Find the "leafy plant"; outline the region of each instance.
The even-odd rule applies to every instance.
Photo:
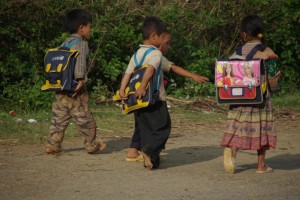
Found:
[[[0,43],[0,92],[1,102],[26,109],[48,108],[50,104],[52,95],[47,93],[40,93],[39,88],[42,84],[44,75],[43,59],[47,49],[59,46],[68,35],[63,29],[63,18],[65,13],[74,8],[82,8],[88,10],[93,15],[92,36],[89,42],[90,52],[89,75],[90,82],[87,89],[98,94],[100,88],[106,86],[108,94],[112,94],[119,86],[122,75],[133,53],[138,49],[138,45],[142,43],[141,26],[145,16],[155,15],[162,19],[167,26],[172,35],[171,49],[167,56],[170,60],[192,72],[207,76],[211,79],[211,84],[200,85],[182,77],[169,75],[176,82],[176,86],[167,88],[169,93],[183,96],[214,95],[213,88],[214,62],[216,58],[228,57],[240,43],[239,26],[241,19],[247,14],[258,14],[262,16],[265,22],[265,36],[268,44],[280,57],[280,70],[284,73],[280,82],[281,94],[288,94],[300,89],[294,86],[300,84],[300,70],[299,65],[300,53],[299,30],[300,16],[300,2],[296,0],[283,0],[271,1],[267,0],[189,1],[182,0],[156,1],[117,0],[113,1],[104,0],[94,1],[68,0],[64,1],[54,0],[3,0],[0,9],[0,34],[2,39]],[[100,86],[98,80],[102,81]]]

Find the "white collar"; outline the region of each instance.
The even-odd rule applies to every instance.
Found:
[[[148,45],[140,44],[139,46],[142,48],[153,48],[158,49],[158,48],[152,45]]]

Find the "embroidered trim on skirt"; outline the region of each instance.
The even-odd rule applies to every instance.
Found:
[[[234,147],[238,149],[245,150],[257,150],[264,149],[275,148],[276,144],[276,136],[274,119],[273,110],[271,99],[267,98],[267,100],[263,103],[259,105],[255,105],[249,106],[250,105],[240,106],[230,106],[227,118],[228,123],[221,142],[221,146],[230,147]]]

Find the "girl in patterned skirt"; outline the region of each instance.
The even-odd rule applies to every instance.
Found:
[[[230,105],[227,120],[227,126],[220,145],[225,147],[224,152],[224,168],[229,173],[234,173],[235,169],[235,165],[234,163],[238,149],[243,150],[257,150],[258,162],[256,172],[259,173],[273,172],[272,168],[267,165],[265,161],[266,150],[270,148],[275,148],[276,144],[276,139],[274,117],[272,104],[269,90],[267,86],[264,96],[264,100],[261,104],[251,105]],[[270,48],[266,47],[264,36],[264,31],[262,18],[256,15],[251,15],[244,18],[242,21],[240,30],[242,38],[245,43],[242,47],[242,56],[244,60],[253,48],[259,44],[263,45],[261,51],[257,51],[253,58],[259,58],[265,60],[271,57],[276,57],[275,53]],[[261,77],[261,84],[266,83],[267,79],[267,73]],[[230,58],[233,59],[238,57],[235,52]]]

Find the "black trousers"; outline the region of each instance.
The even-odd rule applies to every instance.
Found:
[[[140,131],[136,118],[136,112],[134,112],[134,122],[135,124],[133,136],[132,135],[131,141],[130,148],[134,148],[138,150],[141,150],[141,136]]]
[[[159,101],[153,105],[135,111],[134,115],[135,117],[135,130],[132,139],[131,147],[135,148],[140,149],[145,153],[150,156],[154,163],[158,158],[159,160],[159,155],[162,149],[164,149],[166,143],[171,131],[171,121],[166,102],[162,101]]]

